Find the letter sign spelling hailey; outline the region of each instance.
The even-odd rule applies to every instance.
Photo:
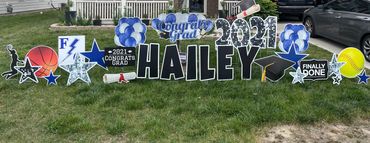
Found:
[[[74,62],[75,54],[78,53],[85,52],[85,36],[59,36],[58,39],[58,57],[59,57],[58,61],[59,65],[64,65],[73,64]],[[81,57],[82,60],[85,60],[83,59],[85,58]]]
[[[205,81],[217,79],[218,81],[234,80],[234,69],[232,66],[232,58],[235,53],[234,47],[239,55],[239,59],[242,65],[241,78],[244,80],[251,80],[252,66],[259,50],[263,48],[276,48],[276,35],[277,17],[269,17],[264,20],[260,17],[252,17],[249,22],[248,22],[243,19],[237,19],[230,25],[228,21],[224,19],[218,19],[216,22],[216,29],[222,29],[222,36],[216,41],[217,61],[217,68],[210,67],[210,45],[188,45],[187,50],[187,58],[185,72],[182,68],[179,58],[179,52],[176,45],[170,45],[166,47],[162,63],[161,73],[159,67],[159,44],[142,45],[139,46],[138,53],[138,64],[137,68],[138,78],[143,78],[169,80],[173,79],[177,80],[185,78],[187,82],[196,80]],[[160,28],[168,26],[171,30],[171,24],[165,25],[158,19],[154,23],[154,28]],[[256,29],[256,32],[252,33],[252,29]],[[173,14],[172,17],[176,18]]]

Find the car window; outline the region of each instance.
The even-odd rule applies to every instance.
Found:
[[[339,11],[352,11],[356,8],[355,7],[352,3],[351,5],[352,1],[353,0],[338,0],[334,1],[328,4],[327,7],[329,9],[331,9]]]
[[[368,0],[354,0],[355,9],[352,11],[354,12],[366,14],[370,14],[370,1]]]

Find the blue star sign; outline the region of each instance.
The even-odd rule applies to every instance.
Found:
[[[358,84],[368,84],[368,79],[370,78],[369,75],[367,75],[365,70],[363,70],[362,74],[358,76],[359,79]]]
[[[277,53],[279,56],[280,57],[284,59],[286,59],[295,63],[293,66],[294,69],[297,69],[299,66],[299,62],[303,59],[309,55],[307,54],[297,54],[296,49],[296,47],[295,49],[292,45],[291,48],[290,48],[288,53]]]
[[[108,70],[108,69],[105,63],[104,58],[105,54],[104,50],[100,50],[99,46],[96,41],[96,39],[94,39],[92,46],[92,48],[90,52],[81,52],[81,54],[89,59],[89,62],[95,62],[101,67],[107,70]]]
[[[57,85],[57,81],[56,80],[61,76],[59,75],[54,75],[52,71],[51,71],[49,75],[50,76],[46,76],[44,77],[47,81],[47,85]]]

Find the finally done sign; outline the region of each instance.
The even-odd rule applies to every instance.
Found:
[[[328,78],[328,61],[324,60],[312,60],[308,61],[301,61],[300,64],[302,72],[308,74],[308,76],[304,79],[311,80],[323,80]]]

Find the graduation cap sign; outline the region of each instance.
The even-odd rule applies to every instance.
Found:
[[[285,70],[293,66],[294,64],[295,63],[278,57],[278,56],[272,55],[274,56],[270,56],[262,58],[255,60],[255,63],[260,66],[262,67],[262,80],[263,82],[266,81],[266,78],[270,80],[271,81],[276,82],[282,78],[285,74]]]

